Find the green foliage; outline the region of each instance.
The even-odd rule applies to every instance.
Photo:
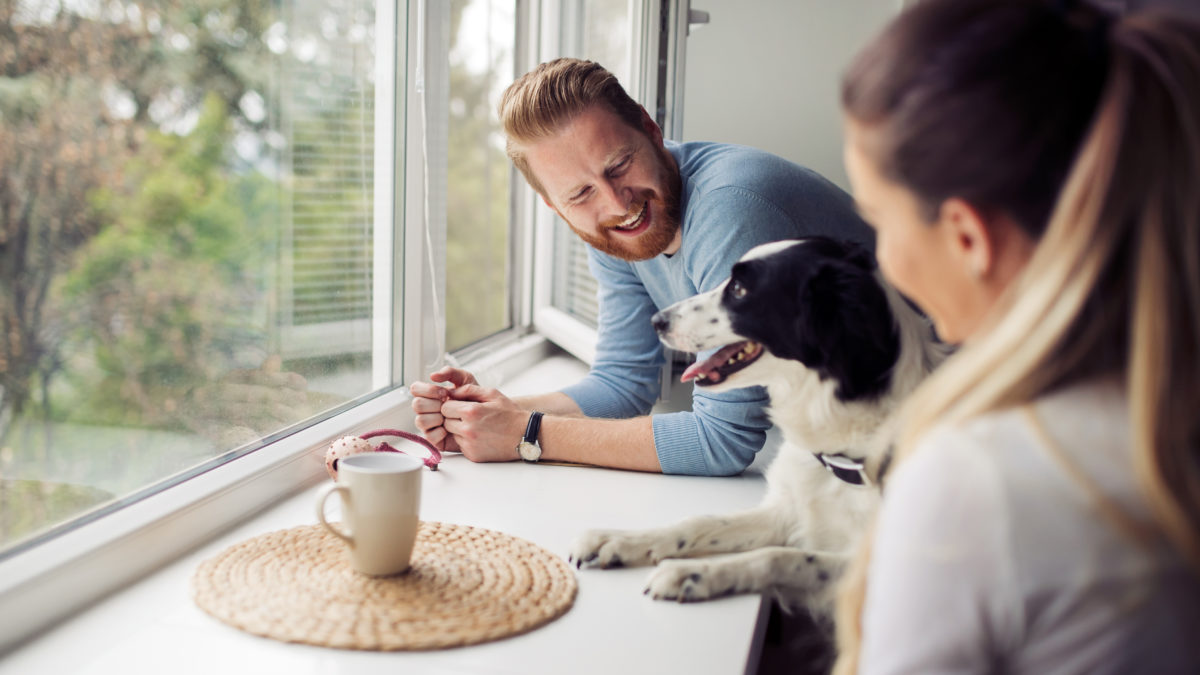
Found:
[[[220,260],[216,273],[197,263],[205,255],[223,255],[231,249],[227,237],[242,230],[241,220],[219,203],[221,189],[236,189],[251,218],[264,208],[255,193],[262,190],[261,179],[251,176],[234,184],[220,184],[231,119],[247,91],[262,91],[269,54],[260,39],[279,7],[263,0],[138,0],[134,4],[49,6],[39,2],[0,2],[0,430],[2,442],[12,421],[31,402],[46,412],[53,383],[67,375],[75,383],[80,374],[63,371],[67,365],[91,372],[62,342],[69,337],[80,340],[82,308],[61,305],[51,294],[51,288],[117,280],[101,289],[138,291],[138,285],[121,277],[124,271],[173,268],[177,274],[227,280],[242,259]],[[156,102],[177,106],[165,116],[178,118],[204,101],[205,112],[198,126],[182,143],[162,136],[151,109]],[[115,241],[138,220],[167,229],[181,222],[186,227],[165,237]],[[103,232],[107,241],[87,245],[105,254],[65,280],[65,271],[88,253],[78,250]],[[92,294],[108,304],[88,310],[116,319],[138,315],[112,309],[129,303],[115,295]],[[173,342],[185,345],[203,340],[203,331],[182,329]],[[197,292],[164,284],[160,291],[171,296]],[[148,164],[170,156],[168,176]],[[261,124],[241,119],[240,128],[258,128]],[[245,252],[262,248],[242,238]],[[146,187],[131,181],[131,173],[146,179]],[[109,105],[115,100],[126,102],[121,112]],[[178,255],[184,259],[168,264],[164,258]]]
[[[80,251],[79,262],[63,279],[62,302],[73,322],[73,353],[92,352],[96,368],[93,381],[75,380],[82,397],[73,403],[74,416],[140,426],[177,424],[178,398],[188,389],[209,381],[231,366],[228,358],[239,335],[264,329],[262,262],[273,243],[261,221],[271,219],[270,183],[258,175],[230,173],[226,155],[231,129],[225,108],[216,97],[209,97],[194,131],[183,137],[153,133],[144,152],[127,167],[128,184],[118,193],[100,191],[93,202],[106,210],[112,221]]]
[[[105,491],[87,486],[28,480],[13,480],[0,478],[0,541],[13,541],[35,533],[50,523],[56,523],[113,499],[113,495]]]
[[[510,325],[508,298],[510,284],[510,186],[511,166],[503,148],[503,139],[494,105],[489,100],[489,91],[498,83],[506,83],[510,77],[500,66],[511,54],[490,55],[495,61],[483,72],[473,72],[463,64],[451,62],[447,176],[450,198],[447,203],[446,346],[451,351],[502,330]],[[464,2],[454,2],[453,33],[456,44],[480,37],[463,34],[459,21]]]

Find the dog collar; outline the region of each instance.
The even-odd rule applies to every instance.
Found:
[[[871,483],[866,473],[864,460],[852,458],[840,453],[813,453],[814,457],[839,480],[857,486],[867,486]]]

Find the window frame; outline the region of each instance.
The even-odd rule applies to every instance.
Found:
[[[416,65],[445,64],[450,37],[438,29],[448,26],[446,3],[415,0],[398,3],[377,2],[376,140],[374,218],[394,226],[375,228],[371,384],[374,391],[335,415],[288,429],[256,450],[231,452],[233,459],[207,467],[194,476],[95,518],[82,517],[60,532],[0,560],[0,654],[9,651],[42,630],[144,576],[213,537],[326,478],[323,453],[331,440],[356,430],[385,427],[415,430],[406,383],[426,374],[442,360],[438,331],[444,332],[444,320],[427,321],[436,298],[445,298],[444,242],[446,229],[445,213],[431,218],[425,195],[445,195],[444,173],[437,193],[438,177],[428,175],[425,152],[438,153],[438,146],[407,141],[427,138],[426,121],[445,110],[446,102],[427,95],[433,80],[426,76],[422,92],[414,75]],[[514,275],[510,295],[514,326],[461,353],[468,366],[507,380],[553,352],[547,339],[531,333],[534,241],[532,227],[533,193],[514,177],[511,219]],[[531,66],[544,25],[539,19],[544,6],[537,0],[517,0],[514,67],[522,72]],[[397,36],[403,36],[406,49],[400,50]]]

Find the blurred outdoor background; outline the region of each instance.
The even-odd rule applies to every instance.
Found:
[[[364,0],[0,0],[0,552],[60,522],[372,392],[371,314],[381,311],[372,301],[374,236],[394,224],[375,222],[375,94],[378,69],[375,3]],[[446,221],[446,348],[453,351],[510,326],[510,174],[494,110],[499,94],[513,78],[514,0],[452,0],[450,36]]]

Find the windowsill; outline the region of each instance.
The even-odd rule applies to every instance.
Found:
[[[0,561],[0,654],[115,590],[138,581],[169,562],[325,477],[323,454],[330,441],[348,433],[379,428],[399,428],[414,431],[407,388],[398,388],[366,401],[337,416],[312,425],[256,451],[206,471],[178,485],[149,496]],[[546,359],[553,349],[542,337],[528,335],[497,347],[473,364],[501,381]]]
[[[761,642],[766,604],[760,596],[739,596],[708,603],[683,605],[649,600],[640,593],[649,570],[581,571],[575,606],[564,617],[526,635],[472,647],[425,653],[377,653],[344,651],[285,644],[244,634],[205,615],[190,601],[189,580],[199,562],[240,541],[265,532],[315,522],[313,480],[304,489],[166,565],[8,654],[0,664],[0,673],[281,672],[295,673],[472,672],[610,672],[636,662],[646,672],[752,672]],[[523,464],[475,465],[458,456],[448,456],[442,471],[426,474],[422,518],[486,527],[524,537],[565,558],[572,539],[588,527],[642,528],[670,524],[690,515],[746,509],[760,501],[765,483],[757,471],[733,478],[674,477],[597,469]],[[586,365],[562,354],[546,357],[504,385],[505,393],[515,396],[560,387],[586,373]]]

